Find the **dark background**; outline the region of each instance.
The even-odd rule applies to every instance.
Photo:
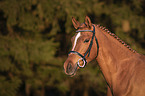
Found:
[[[131,48],[142,54],[145,54],[145,1],[143,0],[0,0],[0,96],[105,96],[106,92],[106,84],[102,75],[97,65],[97,62],[93,61],[86,66],[86,68],[78,70],[76,77],[72,77],[65,75],[63,68],[63,64],[71,47],[70,38],[75,34],[75,30],[72,25],[71,19],[73,15],[78,21],[83,22],[86,15],[90,17],[93,23],[103,25],[118,36],[124,41],[131,46]]]

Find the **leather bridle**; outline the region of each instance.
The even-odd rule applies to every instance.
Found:
[[[87,50],[84,55],[83,55],[76,51],[70,51],[69,54],[72,53],[77,55],[81,57],[77,62],[77,65],[81,68],[85,67],[87,63],[86,58],[85,58],[87,55],[87,53],[89,58],[90,53],[93,43],[93,41],[94,37],[97,45],[97,54],[96,58],[98,56],[99,48],[98,40],[97,39],[95,35],[95,27],[96,26],[92,25],[93,27],[93,31],[91,30],[79,30],[75,32],[92,32],[93,33],[91,41],[89,46]],[[83,65],[80,65],[79,61],[82,60],[83,61]]]

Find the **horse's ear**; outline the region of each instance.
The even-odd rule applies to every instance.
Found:
[[[80,25],[80,23],[73,17],[72,16],[72,20],[73,26],[76,28],[74,29],[78,29],[78,28]]]
[[[86,23],[87,27],[91,28],[92,24],[90,19],[87,15],[85,19],[85,25]]]

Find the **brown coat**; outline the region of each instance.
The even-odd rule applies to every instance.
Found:
[[[133,50],[119,38],[114,34],[109,31],[103,27],[98,25],[93,24],[95,27],[95,35],[98,41],[98,45],[95,43],[93,43],[91,51],[89,57],[86,57],[87,62],[89,62],[95,58],[98,63],[103,74],[105,79],[108,84],[108,89],[107,96],[145,96],[145,56],[140,54]],[[65,73],[69,75],[74,75],[78,68],[77,64],[78,60],[80,57],[75,54],[70,54],[64,64]],[[93,33],[87,32],[81,32],[81,34],[77,39],[77,43],[75,46],[74,50],[82,54],[84,54],[87,49],[89,45],[90,41],[89,40],[88,44],[82,42],[85,40],[91,38],[92,34]],[[81,24],[73,18],[72,21],[75,28],[79,30],[93,30],[92,24],[90,19],[91,18],[87,17],[85,19],[85,24]],[[75,39],[73,39],[77,36],[75,35],[72,40],[73,44]],[[98,57],[96,58],[97,53],[97,49],[98,51],[99,49]],[[95,42],[95,39],[92,41]],[[97,46],[99,46],[98,50]]]

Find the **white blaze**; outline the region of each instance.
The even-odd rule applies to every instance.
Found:
[[[77,43],[78,38],[82,35],[81,34],[80,32],[76,35],[73,46],[72,50],[73,52]]]

